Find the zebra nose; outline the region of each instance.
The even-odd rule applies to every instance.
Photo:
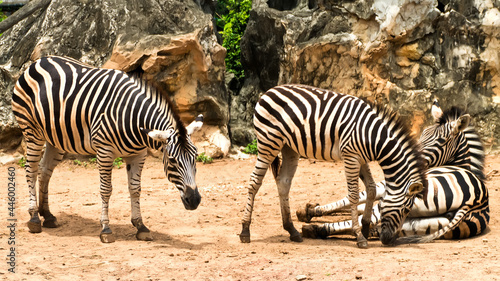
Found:
[[[186,210],[196,210],[199,205],[201,201],[201,195],[200,195],[197,187],[193,189],[189,187],[186,187],[186,191],[184,192],[184,196],[181,197],[183,203]]]
[[[382,227],[382,229],[380,235],[380,239],[383,245],[393,245],[396,240],[398,235],[391,230],[390,228],[383,224]]]

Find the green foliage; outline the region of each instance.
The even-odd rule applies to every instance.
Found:
[[[236,78],[240,79],[244,77],[244,72],[242,67],[240,54],[241,54],[240,44],[241,38],[245,30],[248,20],[252,4],[250,0],[219,0],[216,11],[216,23],[219,28],[224,30],[220,32],[223,38],[223,47],[227,48],[227,53],[225,61],[227,71],[235,74]]]
[[[257,141],[255,138],[252,142],[247,145],[243,151],[244,153],[257,155],[258,153],[257,145]]]
[[[1,8],[0,9],[0,22],[1,22],[7,18],[7,17],[3,12]],[[2,1],[0,1],[0,4],[4,2]],[[0,35],[1,37],[3,33],[0,33]],[[23,165],[22,167],[24,167]]]
[[[115,167],[119,169],[123,164],[123,159],[120,157],[119,157],[115,159],[113,163],[113,167]]]
[[[23,168],[24,168],[26,163],[26,159],[24,156],[18,161],[18,165]]]
[[[86,161],[82,161],[78,159],[74,159],[73,162],[74,165],[86,167],[89,165],[96,165],[97,163],[97,158],[95,157],[91,157],[88,162]],[[120,169],[122,167],[123,163],[123,159],[121,157],[117,157],[119,158],[114,159],[113,163],[113,167],[116,168]]]
[[[213,162],[213,158],[207,155],[206,156],[204,152],[202,153],[201,154],[197,156],[196,161],[199,162],[203,162],[203,164],[209,164]]]

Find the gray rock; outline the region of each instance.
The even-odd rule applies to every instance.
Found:
[[[225,50],[218,43],[212,23],[212,16],[203,11],[213,11],[214,1],[170,0],[130,0],[126,1],[110,0],[99,1],[87,0],[74,1],[70,0],[51,1],[47,9],[38,11],[3,34],[0,43],[0,148],[5,150],[17,147],[20,141],[20,132],[13,117],[10,104],[14,83],[24,69],[35,60],[46,55],[57,55],[68,56],[97,67],[104,66],[129,71],[141,67],[148,78],[171,93],[174,104],[178,107],[182,119],[187,123],[191,121],[200,113],[205,116],[205,123],[211,126],[226,128],[229,119],[228,96],[224,81],[225,65],[224,66]]]

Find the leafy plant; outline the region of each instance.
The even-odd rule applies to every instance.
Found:
[[[123,164],[123,159],[120,157],[119,157],[115,159],[113,163],[113,167],[115,167],[119,169],[120,169]]]
[[[199,162],[203,162],[203,164],[209,164],[213,162],[213,158],[207,155],[204,152],[202,153],[201,154],[197,156],[196,161]]]
[[[7,17],[3,12],[1,8],[0,9],[0,22],[1,22],[7,18]],[[0,1],[0,4],[4,2],[2,1]],[[0,33],[0,35],[1,37],[3,33]]]
[[[223,30],[220,33],[223,39],[223,47],[225,47],[227,51],[225,62],[227,71],[235,74],[235,77],[239,79],[244,77],[244,72],[241,63],[241,53],[240,44],[241,38],[246,28],[252,4],[251,0],[219,0],[216,10],[216,15],[215,19],[218,27]]]
[[[244,153],[257,155],[258,153],[257,145],[257,141],[255,138],[251,143],[247,144],[247,145],[243,151]]]
[[[18,162],[18,165],[23,168],[24,168],[26,163],[26,159],[23,155],[23,158],[22,156]]]

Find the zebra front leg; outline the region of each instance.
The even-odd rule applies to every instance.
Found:
[[[131,221],[133,225],[138,229],[136,236],[137,240],[148,241],[152,241],[153,238],[149,229],[143,224],[140,206],[141,180],[141,176],[142,170],[147,152],[148,151],[144,150],[138,155],[124,158],[126,165],[127,172],[128,176],[128,181],[131,203]]]
[[[101,242],[106,243],[111,243],[115,241],[115,238],[109,226],[109,218],[108,213],[109,201],[112,191],[111,176],[114,158],[115,156],[102,153],[98,152],[97,156],[97,160],[99,168],[100,180],[100,194],[102,202],[101,218],[100,221],[102,229],[101,228],[100,238]]]
[[[345,157],[344,160],[345,171],[348,188],[348,195],[349,201],[351,205],[351,219],[353,223],[353,231],[357,239],[357,246],[360,248],[367,248],[368,246],[367,240],[361,232],[358,219],[358,213],[357,206],[359,202],[359,188],[358,183],[361,165],[359,161],[356,157]]]
[[[279,171],[275,176],[275,180],[278,187],[283,225],[284,229],[288,231],[290,235],[290,240],[297,242],[302,242],[303,240],[301,235],[296,229],[293,224],[290,211],[289,200],[289,193],[291,186],[292,180],[297,168],[298,164],[299,155],[289,147],[285,145],[282,150],[282,163],[279,169],[279,158],[272,162],[273,170]]]
[[[61,151],[50,144],[46,142],[46,147],[45,152],[42,159],[40,167],[41,169],[40,173],[39,186],[39,214],[44,217],[43,226],[49,228],[54,228],[58,227],[57,219],[50,211],[49,207],[48,194],[48,187],[51,176],[56,166],[60,163],[64,156],[65,152]]]
[[[361,220],[361,226],[362,224],[361,232],[365,238],[369,236],[372,213],[373,204],[376,198],[377,192],[375,183],[371,174],[368,164],[361,164],[360,172],[360,176],[365,186],[366,192],[366,200],[364,212],[363,217]]]
[[[254,169],[251,175],[250,180],[248,191],[248,196],[246,205],[245,210],[242,221],[242,230],[240,234],[240,241],[243,243],[250,243],[250,230],[251,218],[253,210],[254,202],[255,197],[260,188],[262,184],[263,179],[268,169],[271,160],[263,156],[263,153],[259,153]]]
[[[26,162],[25,166],[26,172],[26,178],[28,186],[29,192],[29,209],[30,219],[27,224],[30,233],[38,233],[42,232],[41,221],[38,214],[39,209],[37,205],[36,185],[38,172],[39,162],[41,158],[42,154],[44,141],[35,140],[31,139],[25,133],[24,137],[25,137],[27,147],[26,152]]]

